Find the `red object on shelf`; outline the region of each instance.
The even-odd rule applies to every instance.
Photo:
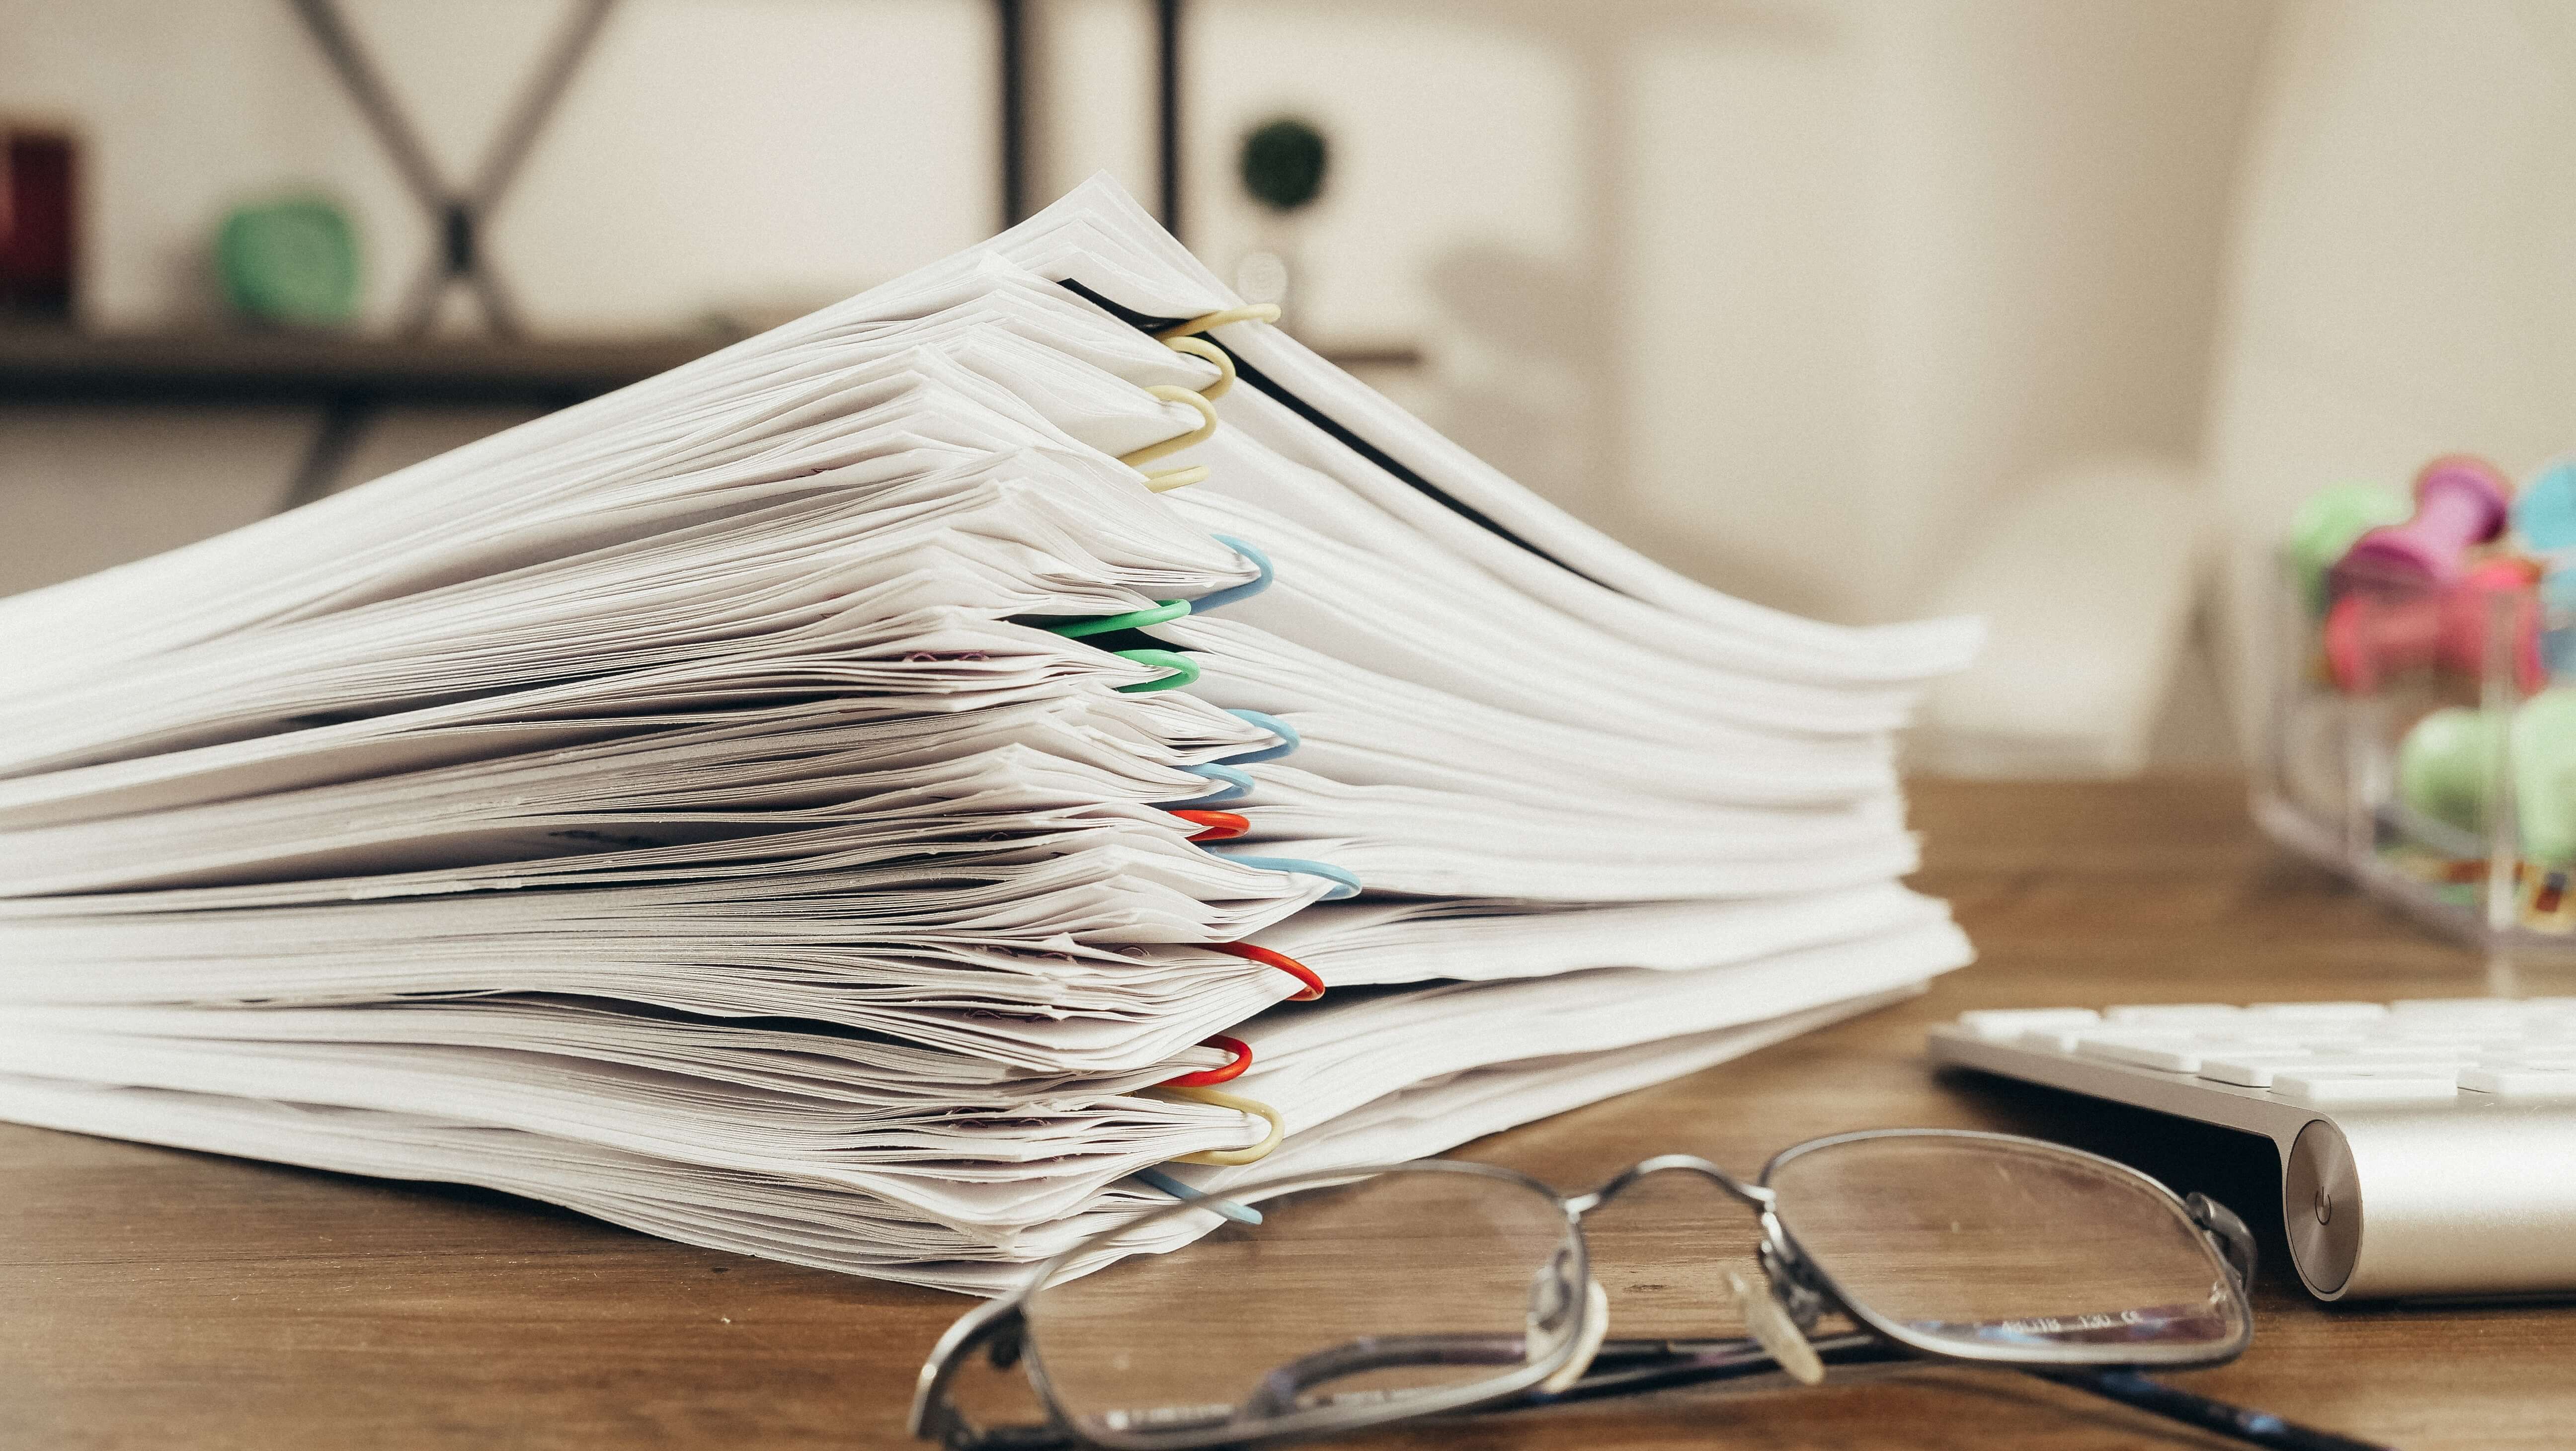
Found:
[[[0,145],[0,313],[63,320],[71,315],[76,261],[76,144],[70,135],[54,131],[12,130]]]

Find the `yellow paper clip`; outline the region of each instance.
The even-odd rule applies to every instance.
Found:
[[[1224,396],[1237,380],[1237,369],[1231,354],[1204,338],[1184,335],[1163,339],[1167,348],[1207,360],[1219,368],[1220,375],[1213,383],[1197,390],[1201,397],[1212,402]]]
[[[1264,303],[1207,313],[1154,335],[1168,343],[1173,339],[1187,337],[1235,322],[1252,321],[1278,323],[1282,310],[1275,304]]]
[[[1200,427],[1120,456],[1120,462],[1136,467],[1192,446],[1213,435],[1220,423],[1212,405],[1198,392],[1175,385],[1155,385],[1146,390],[1159,399],[1192,407],[1201,417]],[[1208,475],[1205,466],[1193,466],[1184,469],[1146,475],[1147,486],[1155,492],[1164,492],[1204,480]]]
[[[1167,1162],[1187,1165],[1236,1166],[1257,1162],[1271,1153],[1284,1136],[1284,1122],[1280,1114],[1268,1104],[1209,1088],[1165,1085],[1139,1090],[1142,1095],[1173,1101],[1197,1102],[1230,1109],[1263,1119],[1269,1124],[1269,1133],[1262,1141],[1250,1147],[1234,1150],[1210,1150],[1178,1157]]]

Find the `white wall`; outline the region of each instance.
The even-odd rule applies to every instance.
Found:
[[[2443,452],[2482,452],[2518,476],[2576,442],[2576,173],[2576,11],[2544,0],[2338,0],[2298,5],[2283,30],[2246,176],[2231,311],[2213,405],[2213,465],[2230,518],[2239,694],[2256,699],[2271,555],[2300,500],[2330,484],[2371,480],[2402,488],[2424,461]],[[2240,714],[2249,740],[2260,714]]]

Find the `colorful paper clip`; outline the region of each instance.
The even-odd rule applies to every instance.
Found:
[[[1192,612],[1192,604],[1185,600],[1161,601],[1148,608],[1115,615],[1070,619],[1040,627],[1066,638],[1081,638],[1119,630],[1143,628],[1186,616]]]
[[[1291,726],[1274,716],[1250,709],[1229,708],[1229,713],[1278,737],[1281,744],[1247,753],[1223,758],[1223,764],[1239,766],[1275,760],[1296,751],[1302,743],[1301,737]]]
[[[1257,1210],[1237,1202],[1206,1194],[1157,1169],[1138,1170],[1134,1177],[1151,1187],[1177,1200],[1204,1208],[1236,1223],[1257,1227],[1264,1222],[1264,1216]]]
[[[1285,1132],[1284,1120],[1278,1111],[1265,1103],[1225,1093],[1213,1088],[1174,1083],[1141,1090],[1142,1094],[1171,1101],[1194,1102],[1231,1109],[1266,1121],[1270,1127],[1268,1135],[1257,1144],[1238,1150],[1205,1151],[1177,1157],[1167,1162],[1186,1165],[1235,1166],[1259,1161],[1276,1149]]]
[[[1364,888],[1355,875],[1340,867],[1307,859],[1261,856],[1227,852],[1215,852],[1213,848],[1202,848],[1236,863],[1262,869],[1317,876],[1334,883],[1339,890],[1321,899],[1325,901],[1341,901],[1359,895]]]
[[[1258,573],[1254,580],[1200,597],[1193,602],[1193,613],[1205,613],[1253,597],[1270,587],[1275,577],[1275,568],[1265,553],[1241,539],[1224,535],[1212,535],[1216,541],[1226,545],[1254,565]]]
[[[1205,829],[1185,839],[1194,843],[1201,843],[1232,839],[1246,834],[1250,828],[1250,820],[1236,813],[1193,809],[1176,809],[1168,813]]]
[[[1171,672],[1160,679],[1114,687],[1119,693],[1140,694],[1186,687],[1201,677],[1200,667],[1184,655],[1165,649],[1139,648],[1109,652],[1140,664]]]
[[[1174,385],[1153,385],[1146,390],[1158,399],[1191,407],[1201,416],[1198,427],[1120,456],[1120,461],[1143,472],[1142,465],[1196,445],[1214,434],[1220,422],[1211,403],[1201,393]],[[1146,486],[1155,493],[1166,492],[1204,481],[1210,474],[1205,465],[1191,465],[1182,469],[1145,473]]]
[[[1294,1002],[1314,1001],[1324,995],[1326,989],[1321,977],[1310,968],[1295,959],[1271,949],[1246,942],[1206,944],[1210,949],[1273,967],[1288,973],[1305,985],[1306,989],[1286,1000]]]
[[[1227,1035],[1218,1034],[1202,1040],[1201,1046],[1219,1047],[1234,1055],[1233,1060],[1222,1067],[1188,1073],[1165,1081],[1157,1087],[1176,1088],[1206,1087],[1229,1081],[1240,1076],[1248,1069],[1253,1057],[1251,1048],[1241,1040]]]
[[[1212,383],[1196,390],[1203,399],[1213,402],[1224,396],[1238,380],[1237,368],[1231,354],[1203,338],[1185,335],[1175,335],[1162,338],[1168,348],[1210,361],[1219,369],[1220,376]]]
[[[1154,336],[1170,345],[1174,340],[1195,335],[1236,322],[1253,321],[1276,324],[1282,316],[1281,308],[1275,303],[1262,303],[1210,312],[1156,332]]]
[[[1256,784],[1248,774],[1229,766],[1217,764],[1203,764],[1180,767],[1184,771],[1221,784],[1227,789],[1190,798],[1186,804],[1195,807],[1219,804],[1237,799],[1250,793]]]

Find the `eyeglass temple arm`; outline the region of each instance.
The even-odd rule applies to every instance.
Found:
[[[2135,1369],[2114,1367],[2056,1371],[2027,1368],[2032,1373],[2144,1411],[2254,1445],[2285,1451],[2392,1451],[2385,1446],[2290,1422],[2278,1416],[2229,1404],[2160,1382]]]
[[[2313,1428],[2170,1386],[2131,1368],[2092,1368],[2070,1371],[2022,1370],[2199,1428],[2279,1451],[2390,1451],[2389,1447]],[[1605,1341],[1591,1372],[1563,1393],[1531,1395],[1504,1409],[1520,1409],[1753,1376],[1778,1371],[1777,1362],[1752,1339],[1698,1341]],[[1865,1332],[1814,1338],[1811,1345],[1828,1365],[1846,1366],[1920,1359],[1904,1348]]]

